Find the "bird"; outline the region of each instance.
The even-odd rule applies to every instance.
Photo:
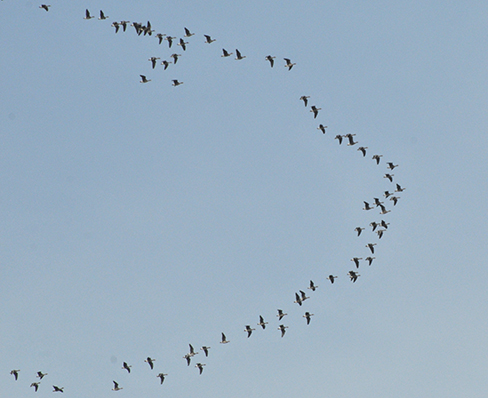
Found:
[[[204,352],[206,357],[208,357],[208,350],[212,347],[206,346],[202,346],[201,348]]]
[[[357,149],[357,150],[362,152],[364,158],[366,155],[366,149],[368,149],[368,147],[364,147],[362,146]]]
[[[259,323],[257,325],[261,326],[263,330],[266,328],[266,324],[268,324],[268,322],[265,322],[263,317],[260,314],[259,319]]]
[[[121,25],[117,22],[113,22],[111,26],[115,28],[115,33],[118,33],[120,26]]]
[[[145,75],[140,75],[140,76],[142,80],[141,79],[140,83],[146,83],[152,80],[148,79],[147,79]]]
[[[190,343],[189,346],[190,350],[189,355],[192,357],[198,354],[198,352],[195,352],[194,348]]]
[[[20,370],[18,368],[17,370],[15,369],[13,370],[12,371],[11,369],[10,374],[13,375],[16,381],[18,380],[18,378]]]
[[[112,390],[113,391],[118,391],[122,389],[124,388],[118,386],[120,385],[115,381],[113,381],[114,387]]]
[[[187,363],[187,366],[189,366],[191,362],[191,355],[189,354],[187,354],[182,358],[186,359]]]
[[[160,57],[152,57],[147,60],[151,61],[152,65],[153,70],[154,69],[156,65],[158,59],[160,59]]]
[[[375,232],[378,234],[378,239],[381,239],[385,231],[386,230],[381,229],[383,230],[379,230]]]
[[[104,20],[110,18],[107,16],[105,16],[103,11],[101,9],[100,11],[100,17],[97,19],[102,20]]]
[[[375,258],[376,257],[372,257],[368,256],[370,257],[365,258],[365,261],[368,261],[368,265],[370,266]]]
[[[176,79],[173,79],[175,80],[171,80],[173,81],[172,85],[176,87],[177,86],[182,84],[185,82],[181,82]]]
[[[332,274],[328,276],[327,279],[330,280],[331,284],[333,284],[335,279],[339,277],[337,276],[333,276]]]
[[[122,21],[121,20],[120,25],[122,25],[124,33],[126,31],[127,25],[127,24],[131,22],[129,21]]]
[[[324,130],[328,127],[323,125],[324,124],[319,124],[319,125],[317,129],[321,130],[324,135],[326,132],[326,130]]]
[[[293,302],[296,303],[300,306],[302,305],[302,301],[299,295],[297,294],[299,293],[295,293],[295,298],[297,299]]]
[[[404,188],[403,188],[398,184],[396,184],[396,188],[395,192],[402,192],[406,189]]]
[[[184,29],[185,33],[184,37],[190,37],[194,35],[194,33],[191,33],[190,30],[185,27]]]
[[[369,224],[372,228],[373,233],[379,224],[373,221],[374,222],[372,222]]]
[[[384,205],[380,205],[381,210],[380,214],[382,214],[383,215],[388,213],[392,211],[391,210],[387,210]]]
[[[270,62],[270,66],[273,67],[274,65],[274,60],[276,57],[274,56],[268,55],[265,57],[265,61],[266,60]]]
[[[166,61],[168,60],[164,60],[160,63],[163,65],[164,65],[164,70],[166,70],[171,62]]]
[[[38,371],[37,374],[37,376],[36,377],[40,379],[40,380],[47,375],[49,374],[47,373],[42,373],[42,371]]]
[[[163,384],[165,377],[166,376],[169,374],[160,373],[155,377],[159,377],[160,379],[160,384]]]
[[[128,365],[127,362],[123,362],[123,366],[122,369],[124,369],[128,371],[129,374],[131,372],[130,368],[133,366]]]
[[[311,297],[307,297],[304,291],[300,290],[301,297],[301,301],[303,302]]]
[[[205,43],[210,44],[215,41],[216,41],[216,39],[212,39],[211,36],[207,35],[204,35],[206,40]]]
[[[219,343],[224,344],[226,344],[230,342],[230,341],[227,340],[225,335],[222,331],[221,342]]]
[[[284,66],[284,67],[288,67],[288,70],[291,70],[294,65],[296,65],[296,63],[292,63],[290,59],[286,58],[284,58],[284,59],[286,63]]]
[[[152,357],[147,357],[145,361],[144,359],[144,362],[148,363],[149,367],[150,365],[151,370],[153,370],[154,364],[155,359],[150,358]]]
[[[250,327],[250,325],[246,325],[245,328],[245,330],[243,331],[247,332],[248,336],[247,334],[248,339],[251,335],[253,330],[255,330],[255,329]]]
[[[301,96],[300,99],[301,100],[304,102],[304,106],[307,107],[308,103],[308,98],[310,98],[310,96]]]
[[[374,209],[369,205],[369,203],[365,201],[362,202],[366,205],[365,206],[363,209],[364,210],[370,210]]]
[[[279,319],[280,320],[285,316],[289,314],[285,313],[280,309],[276,310],[278,311],[278,315],[276,315]]]
[[[337,139],[339,143],[339,145],[343,143],[342,142],[344,136],[342,135],[336,135],[334,139]]]
[[[282,323],[278,328],[278,330],[281,330],[281,336],[282,338],[285,334],[286,330],[287,327],[288,329],[288,326],[284,326]]]
[[[159,39],[159,45],[161,44],[164,38],[165,34],[159,33],[154,36]]]
[[[206,364],[198,363],[194,366],[197,367],[199,370],[199,374],[202,374],[203,370],[203,366],[206,366]]]
[[[393,194],[388,191],[385,191],[384,194],[385,198],[387,198]]]
[[[220,56],[222,57],[228,57],[234,53],[229,53],[228,51],[223,48],[222,51],[223,51],[223,55]]]
[[[360,236],[361,232],[366,228],[356,227],[355,230],[357,232],[357,236]]]
[[[355,264],[357,269],[358,267],[359,269],[359,260],[362,260],[362,258],[353,257],[350,261],[353,261]]]
[[[312,106],[311,107],[310,113],[311,112],[313,112],[314,116],[314,120],[317,116],[318,114],[319,113],[317,112],[323,108],[318,108],[314,105]]]
[[[381,220],[380,225],[386,229],[388,229],[388,225],[391,223],[387,223],[383,220]]]
[[[172,57],[174,61],[173,63],[176,65],[178,59],[181,55],[182,54],[178,54],[174,53],[173,55],[172,53],[170,57]]]
[[[36,393],[38,390],[40,382],[34,382],[32,383],[31,383],[30,387],[34,387]]]
[[[357,279],[360,275],[353,271],[349,271],[348,276],[349,274],[350,280],[354,283],[355,283]]]
[[[53,392],[59,392],[64,393],[64,387],[60,387],[53,385]]]
[[[165,39],[166,40],[168,41],[169,48],[173,47],[172,46],[173,40],[177,38],[176,37],[168,36],[166,36]]]
[[[364,247],[368,247],[371,251],[373,255],[374,253],[374,246],[377,244],[375,243],[369,243]]]
[[[88,20],[94,18],[94,17],[90,15],[90,13],[88,9],[86,9],[85,14],[85,15],[84,19]]]
[[[393,178],[394,174],[390,174],[386,173],[384,176],[384,178],[386,178],[391,182],[393,182]]]
[[[380,158],[384,155],[379,155],[375,154],[377,155],[373,155],[372,159],[373,159],[374,161],[375,159],[378,166],[380,162]]]
[[[349,133],[345,135],[346,139],[347,137],[349,141],[350,142],[346,145],[351,146],[352,146],[358,143],[357,141],[355,142],[353,138],[356,134],[353,134]]]
[[[134,22],[130,25],[133,26],[137,34],[140,35],[142,32],[142,24],[140,23]]]
[[[42,4],[38,7],[47,11],[49,11],[49,7],[51,7],[51,5]],[[36,390],[37,392],[37,389]]]
[[[305,317],[307,321],[307,325],[309,325],[311,318],[314,314],[310,314],[309,312],[305,312],[305,315],[302,317]]]
[[[188,44],[188,42],[185,42],[183,38],[180,38],[179,43],[176,44],[180,46],[181,46],[184,51],[186,51],[186,44]]]
[[[384,203],[380,201],[378,197],[377,199],[375,196],[374,201],[374,203],[376,206],[377,207],[382,205]]]
[[[318,286],[314,284],[315,283],[311,280],[310,279],[310,284],[308,288],[308,289],[312,289],[310,290],[315,291]]]
[[[239,50],[237,48],[236,50],[236,56],[235,60],[241,60],[245,58],[246,58],[246,56],[242,56]]]
[[[400,197],[399,197],[393,196],[389,199],[393,201],[394,207],[397,203],[399,198],[400,200]]]
[[[387,162],[387,168],[391,170],[392,170],[396,167],[398,167],[398,165],[395,165],[391,162]]]

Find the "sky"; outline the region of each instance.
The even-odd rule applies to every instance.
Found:
[[[269,396],[374,397],[485,397],[488,367],[487,312],[488,163],[486,157],[488,118],[487,44],[488,6],[485,2],[408,1],[217,1],[211,2],[51,1],[48,13],[32,1],[3,0],[0,4],[0,272],[0,397],[51,397],[53,384],[64,388],[64,397],[160,396],[241,397]],[[132,26],[115,34],[112,21],[151,22],[155,34],[138,36]],[[157,41],[156,32],[182,38],[185,26],[192,32],[186,50]],[[404,189],[396,206],[382,195],[399,183]],[[368,224],[383,220],[389,224],[381,240]],[[348,280],[354,257],[361,257],[357,282]],[[362,208],[380,197],[389,213]],[[36,393],[30,386],[39,370],[47,373]],[[183,55],[165,71],[160,63],[174,53]],[[350,146],[333,138],[350,133],[358,143]],[[188,367],[184,358],[191,343],[198,352]],[[299,289],[311,297],[300,306],[293,302]],[[373,264],[367,265],[368,243],[376,243]],[[264,331],[257,324],[261,314],[269,324]],[[156,359],[153,371],[144,360],[149,356]],[[306,310],[314,314],[308,326],[303,316]],[[276,56],[273,69],[265,59],[266,55]],[[278,322],[277,308],[289,314]],[[314,120],[311,104],[322,109]],[[202,345],[211,346],[208,358],[201,351]],[[247,339],[246,324],[257,330]],[[211,35],[216,41],[207,45],[203,34]],[[130,374],[121,368],[124,361],[132,366]],[[330,274],[339,276],[333,285],[326,279]],[[237,48],[247,58],[234,60]],[[96,18],[83,20],[87,8]],[[202,375],[193,365],[206,363]],[[284,57],[297,64],[289,71]],[[315,292],[307,288],[311,279],[318,287]],[[9,372],[20,368],[18,382]],[[154,70],[149,57],[160,57]],[[157,373],[168,373],[162,386]],[[124,389],[113,392],[113,379]],[[230,343],[219,344],[223,331]],[[310,95],[308,107],[298,98]],[[277,327],[288,326],[283,339]],[[234,55],[222,58],[222,47]],[[109,19],[97,20],[101,9]],[[317,127],[321,124],[328,126],[324,135]],[[382,154],[379,166],[371,157]],[[141,74],[152,81],[141,85]],[[185,83],[173,88],[173,78]],[[366,228],[358,238],[354,228]],[[388,171],[387,161],[399,166]],[[394,174],[392,184],[383,175]],[[364,158],[357,148],[367,147]]]

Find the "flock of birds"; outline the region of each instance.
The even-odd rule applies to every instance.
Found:
[[[356,282],[361,275],[357,272],[363,259],[371,267],[374,258],[376,242],[369,242],[364,246],[369,250],[366,257],[353,257],[349,260],[354,263],[355,269],[349,271],[347,275],[352,283]],[[146,25],[135,22],[124,21],[113,22],[111,26],[115,28],[115,33],[126,30],[128,25],[133,26],[138,35],[152,35],[155,31],[148,20]],[[374,197],[372,201],[364,201],[364,211],[380,209],[379,214],[383,216],[391,212],[379,197]],[[376,221],[372,221],[369,225],[379,240],[386,233],[390,224],[382,219]],[[396,206],[400,198],[394,194],[406,190],[400,184],[396,183],[393,189],[384,191],[382,195]],[[347,145],[352,147],[359,143],[355,139],[356,134],[349,133],[344,135],[337,135],[333,138],[337,140],[340,146],[346,138]],[[277,309],[278,327],[281,337],[284,337],[288,328],[281,320],[288,315],[281,309]],[[295,303],[301,307],[306,300],[311,299],[303,290],[299,290],[295,295]],[[176,43],[185,51],[188,44],[184,39],[196,35],[185,27],[184,29],[185,35]],[[183,357],[189,367],[192,360],[199,352],[195,351],[193,345],[189,343],[189,351]],[[158,33],[154,35],[161,45],[163,40],[167,40],[170,49],[176,37]],[[29,385],[37,392],[40,387],[41,380],[49,374],[38,371],[36,377],[39,381],[34,381]],[[392,183],[394,175],[390,172],[399,166],[391,162],[386,163],[388,171],[383,177]],[[269,323],[259,314],[259,322],[255,323],[264,331]],[[243,329],[249,339],[255,330],[249,322]],[[148,357],[143,361],[149,365],[150,370],[154,370],[156,359]],[[318,116],[320,109],[315,105],[311,105],[310,110],[315,120]],[[195,366],[201,376],[206,364],[198,361]],[[303,316],[308,326],[314,314],[306,311]],[[162,385],[168,373],[159,372],[156,376]],[[368,147],[364,146],[358,146],[357,150],[366,158]],[[222,331],[220,344],[225,345],[231,342]],[[286,67],[291,70],[295,64],[289,58],[284,58]],[[380,166],[382,155],[374,154],[371,159]],[[299,99],[307,108],[310,96],[303,95]],[[275,56],[268,55],[264,58],[273,68]],[[200,347],[206,358],[209,354],[210,346],[204,345]],[[308,288],[311,292],[315,292],[318,287],[311,279]],[[357,226],[354,230],[359,237],[367,227]],[[124,361],[121,369],[131,373],[131,365]],[[123,389],[117,381],[113,380],[113,391],[119,391]],[[10,373],[17,382],[19,378],[19,369],[14,369]],[[210,44],[217,40],[208,35],[204,35],[205,43]],[[53,384],[53,392],[64,393],[64,388]],[[338,276],[330,274],[326,279],[333,285]],[[153,70],[156,66],[159,57],[151,57],[150,60]],[[320,123],[317,128],[325,135],[328,127]],[[87,8],[84,19],[88,20],[94,18]],[[236,60],[247,58],[236,49]],[[99,20],[105,20],[109,18],[100,9]],[[222,49],[222,57],[228,57],[234,54]],[[142,84],[151,81],[144,75],[140,75]],[[182,54],[172,54],[174,65]],[[41,4],[39,8],[49,11],[51,5]],[[160,63],[167,69],[170,61],[164,60]],[[184,83],[173,79],[173,85],[177,86]]]

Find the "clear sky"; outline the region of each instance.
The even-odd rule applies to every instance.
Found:
[[[271,396],[441,398],[486,397],[488,364],[487,209],[488,3],[479,1],[176,1],[51,1],[48,13],[31,1],[0,1],[0,387],[0,397],[51,397],[53,384],[64,388],[64,397],[159,397],[246,397]],[[151,24],[155,34],[138,36],[132,26],[116,34],[111,23],[124,20]],[[182,38],[185,26],[192,31],[187,50],[165,41],[159,46],[156,32]],[[211,347],[208,359],[200,352],[188,367],[184,358],[189,345]],[[389,214],[361,209],[376,196],[384,202]],[[396,182],[406,188],[396,206],[382,194],[395,189]],[[353,284],[348,277],[353,257],[361,257],[358,281]],[[383,220],[390,224],[380,240],[369,222]],[[335,135],[355,134],[356,146],[339,145]],[[286,335],[281,339],[276,309],[285,310]],[[48,372],[36,393],[29,387],[38,371]],[[300,307],[293,302],[299,289],[311,297]],[[164,70],[160,62],[181,53],[178,63]],[[363,261],[369,253],[366,243],[376,243],[372,266]],[[256,326],[260,314],[269,322],[265,331]],[[284,56],[297,64],[289,71],[284,66]],[[143,360],[149,356],[156,359],[154,371]],[[308,327],[303,316],[306,310],[314,314]],[[202,376],[194,366],[198,361],[206,364]],[[311,104],[321,108],[316,120],[310,110]],[[121,369],[123,360],[133,367],[130,374]],[[245,324],[257,329],[248,340]],[[211,35],[217,41],[206,45],[203,34]],[[168,374],[162,386],[156,376],[161,372]],[[312,279],[319,288],[314,292],[306,288]],[[374,154],[383,155],[379,166],[371,159]],[[247,58],[234,61],[236,48]],[[86,7],[96,18],[84,21]],[[330,273],[339,277],[333,285],[326,279]],[[21,369],[17,383],[9,371]],[[273,69],[264,58],[276,55]],[[159,56],[155,70],[147,59]],[[325,134],[316,129],[320,122],[328,127]],[[399,166],[390,172],[385,165],[390,161]],[[231,343],[219,344],[222,331]],[[124,390],[111,391],[115,379]],[[98,21],[100,8],[110,18]],[[308,107],[298,98],[310,95]],[[222,58],[222,48],[235,54]],[[382,176],[394,173],[393,184]],[[366,227],[359,238],[353,229]],[[141,85],[141,74],[152,81]],[[356,148],[367,147],[365,158]],[[173,88],[172,79],[185,82]]]

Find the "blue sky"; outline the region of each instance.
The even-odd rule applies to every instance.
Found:
[[[486,267],[487,193],[487,5],[482,2],[297,2],[283,1],[211,2],[52,2],[48,13],[32,2],[3,0],[1,6],[0,153],[0,262],[0,395],[7,397],[49,396],[52,384],[64,387],[66,397],[147,395],[222,397],[276,396],[377,397],[485,397],[488,364]],[[151,22],[154,31],[182,38],[185,26],[194,32],[185,51],[149,36],[137,36],[132,27],[115,35],[112,21]],[[363,203],[394,189],[394,182],[406,187],[396,207],[386,199],[387,215],[362,210]],[[351,284],[346,274],[354,268],[351,257],[368,257],[368,242],[376,243],[373,265],[361,262],[358,282]],[[183,358],[190,344],[211,346],[209,358],[196,355],[189,368]],[[257,323],[261,314],[270,324],[247,339],[243,327]],[[381,240],[371,230],[369,223],[383,219],[391,224]],[[287,311],[285,338],[280,338],[276,309]],[[336,134],[355,133],[356,146],[338,145]],[[316,120],[299,98],[309,94],[311,104],[322,108]],[[48,372],[36,394],[30,387],[38,370]],[[183,56],[165,71],[159,62],[175,52]],[[300,289],[312,296],[300,307],[292,301]],[[245,55],[244,61],[221,57],[222,48]],[[389,160],[396,164],[393,184],[384,178]],[[290,72],[284,66],[284,56],[297,63]],[[162,387],[155,376],[160,372],[169,373]],[[153,372],[144,361],[148,355],[156,359]],[[276,56],[274,69],[264,60],[267,54]],[[305,310],[315,314],[309,326],[303,317]],[[306,289],[311,278],[319,287],[314,293]],[[207,363],[202,376],[194,366],[196,362]],[[132,365],[131,375],[121,369],[123,360]],[[12,369],[21,369],[17,383],[9,373]],[[316,129],[320,122],[329,127],[325,135]],[[83,20],[86,7],[97,18]],[[232,342],[219,345],[221,331]],[[161,57],[153,71],[148,58]],[[353,230],[356,226],[367,227],[358,238]],[[340,276],[332,286],[326,278],[329,274]],[[380,166],[371,159],[372,154],[382,154]],[[110,19],[97,20],[100,8]],[[115,379],[124,390],[111,391]],[[205,45],[204,33],[217,40]],[[139,84],[141,73],[152,82]],[[365,158],[356,147],[368,147]],[[185,82],[172,88],[172,79]]]

